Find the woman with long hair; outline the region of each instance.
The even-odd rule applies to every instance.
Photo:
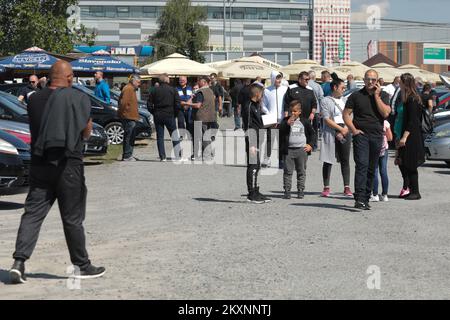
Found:
[[[408,200],[417,200],[422,199],[419,190],[418,169],[425,161],[425,154],[421,130],[421,113],[423,108],[421,98],[417,91],[414,78],[410,73],[406,73],[401,76],[401,83],[400,83],[404,108],[404,113],[402,134],[398,144],[399,158],[399,162],[400,169],[408,176],[409,184],[410,194],[403,199]]]
[[[351,140],[351,135],[348,128],[344,123],[343,116],[343,111],[345,107],[345,103],[343,96],[345,89],[345,84],[343,80],[339,78],[334,72],[332,75],[333,80],[331,84],[332,95],[324,98],[321,103],[321,113],[324,123],[323,139],[321,148],[320,159],[323,163],[323,177],[324,189],[321,195],[323,197],[329,197],[331,191],[330,186],[330,180],[332,167],[336,162],[340,163],[344,186],[344,195],[351,197],[353,196],[350,187],[350,162]]]

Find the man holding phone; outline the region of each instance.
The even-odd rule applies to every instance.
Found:
[[[382,146],[383,138],[383,127],[384,121],[392,111],[389,105],[389,95],[385,92],[383,92],[378,81],[378,73],[374,70],[368,70],[365,75],[365,87],[359,91],[355,92],[349,97],[344,110],[343,117],[345,123],[352,133],[353,139],[355,165],[355,208],[365,210],[370,210],[369,201],[374,178],[375,170]]]

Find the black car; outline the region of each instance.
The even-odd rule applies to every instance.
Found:
[[[81,85],[76,84],[72,87],[85,93],[90,97],[92,106],[92,117],[95,122],[101,125],[105,128],[111,144],[116,145],[123,143],[124,130],[121,121],[118,116],[118,108],[101,100],[94,95],[93,91],[86,87]],[[152,132],[152,119],[150,114],[145,110],[139,109],[140,120],[137,122],[136,129],[137,138],[139,139],[151,137]]]
[[[101,156],[106,154],[108,150],[109,140],[105,130],[103,127],[93,122],[93,128],[91,136],[85,144],[83,155],[88,156]]]
[[[12,120],[18,122],[27,123],[29,122],[28,115],[27,111],[25,107],[19,100],[13,101],[10,94],[4,92],[0,92],[0,119],[7,120]]]
[[[123,143],[124,130],[121,121],[118,116],[118,107],[107,103],[97,98],[91,90],[81,85],[75,84],[72,87],[87,94],[91,101],[91,105],[92,109],[91,114],[94,122],[104,127],[108,136],[110,143],[115,145]],[[140,119],[137,123],[136,130],[138,140],[139,139],[151,137],[152,131],[152,118],[148,111],[139,109]],[[26,84],[10,84],[8,85],[0,85],[0,91],[4,91],[12,94],[17,95],[22,87],[26,86]]]
[[[26,193],[29,185],[29,166],[31,162],[31,154],[29,145],[12,135],[4,131],[0,130],[0,195],[8,195]]]

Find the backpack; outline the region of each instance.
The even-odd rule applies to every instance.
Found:
[[[434,119],[433,114],[429,112],[428,108],[421,106],[422,108],[422,114],[421,129],[422,133],[430,134],[434,131],[433,130],[434,124],[433,126]]]

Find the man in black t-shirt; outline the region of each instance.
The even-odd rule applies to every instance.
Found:
[[[38,90],[39,78],[35,75],[31,75],[29,78],[29,84],[25,87],[21,89],[20,94],[19,92],[18,100],[27,104],[28,104],[29,100],[30,97]]]
[[[86,212],[86,202],[87,190],[85,185],[84,168],[82,157],[83,139],[89,138],[92,130],[92,121],[90,117],[90,100],[85,94],[71,88],[73,77],[72,66],[67,62],[60,60],[54,64],[50,72],[51,86],[32,95],[29,104],[29,113],[31,136],[32,163],[30,170],[30,187],[25,206],[25,212],[22,217],[16,243],[16,250],[13,255],[15,262],[10,271],[11,282],[17,284],[26,282],[25,271],[25,261],[30,259],[36,245],[42,223],[56,200],[58,201],[66,239],[72,264],[76,267],[74,277],[80,279],[96,278],[102,276],[105,272],[104,267],[94,267],[90,262],[86,248],[86,242],[83,224]]]
[[[345,124],[349,127],[353,135],[353,139],[355,167],[355,208],[366,210],[370,210],[369,200],[374,178],[375,168],[380,155],[383,139],[384,120],[387,119],[392,110],[389,104],[389,95],[381,90],[381,87],[378,82],[378,73],[374,70],[368,70],[365,75],[365,87],[361,90],[354,93],[349,97],[343,115]],[[353,113],[353,120],[351,116]]]

